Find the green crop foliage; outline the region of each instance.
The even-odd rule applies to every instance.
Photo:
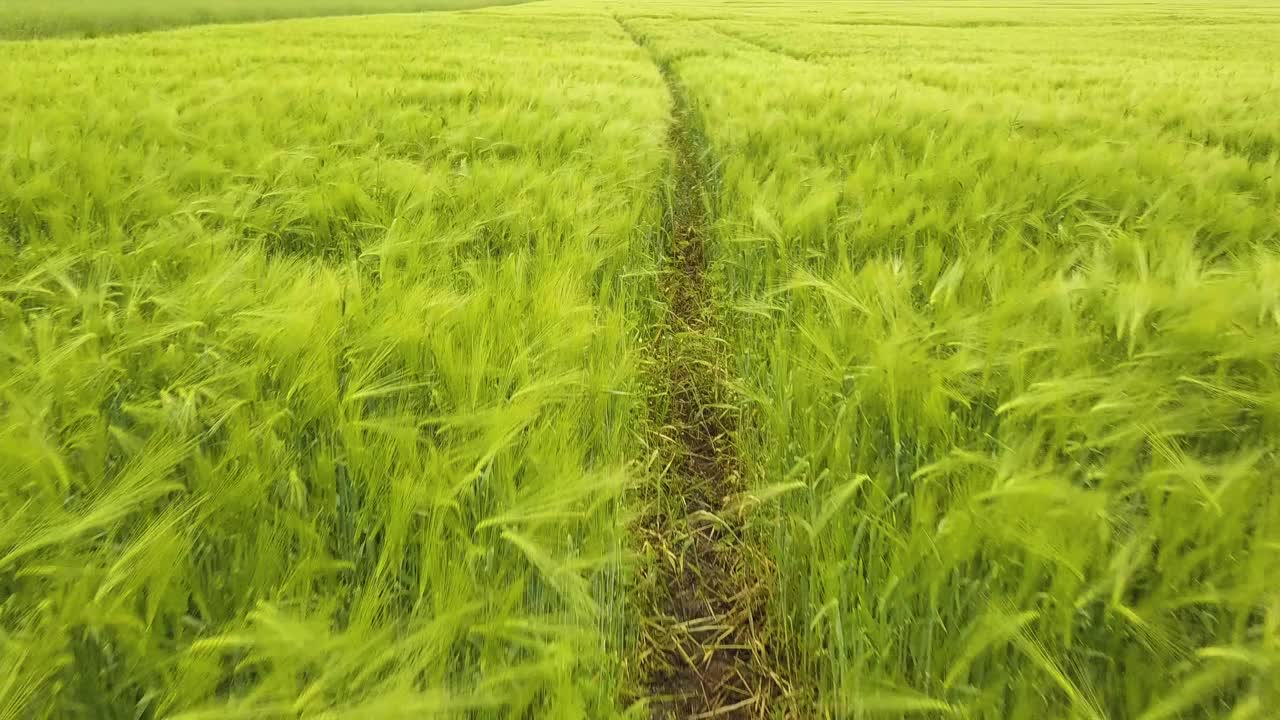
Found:
[[[489,6],[518,4],[527,0],[0,0],[0,39],[27,39],[57,36],[91,37],[214,23],[241,23],[288,18],[471,9]]]
[[[1275,7],[987,6],[699,4],[634,15],[633,24],[675,69],[694,100],[720,170],[716,275],[746,421],[738,439],[761,504],[754,521],[779,570],[771,611],[799,677],[815,677],[820,711],[835,717],[1128,718],[1263,717],[1280,705],[1280,495],[1276,489],[1280,435],[1280,103]]]
[[[807,718],[1269,719],[1280,705],[1280,15],[1273,2],[849,2],[556,0],[472,12],[294,20],[124,35],[168,26],[503,4],[466,0],[1,2],[0,41],[0,580],[0,718],[640,718],[653,618],[640,616],[655,577],[642,563],[681,564],[682,542],[638,543],[634,519],[682,490],[667,470],[679,434],[659,425],[674,382],[654,353],[693,359],[726,383],[706,396],[735,406],[734,467],[752,489],[717,517],[770,558],[743,587],[766,587],[769,656]],[[662,204],[671,205],[672,87],[692,106],[711,174],[707,326],[672,332]]]
[[[623,495],[639,473],[645,409],[637,388],[640,326],[651,318],[653,252],[640,228],[654,224],[651,196],[660,181],[665,94],[653,65],[607,15],[578,15],[572,23],[526,11],[521,17],[448,15],[193,30],[84,42],[0,44],[0,49],[0,340],[0,717],[419,717],[444,715],[601,717],[620,712],[620,662],[625,657]]]

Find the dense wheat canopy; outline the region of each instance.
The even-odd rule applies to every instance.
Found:
[[[0,295],[4,352],[0,354],[0,595],[5,717],[58,716],[99,704],[108,712],[227,717],[328,710],[383,717],[381,708],[491,708],[600,716],[614,709],[621,636],[622,494],[638,452],[637,341],[653,257],[640,233],[661,162],[662,95],[656,73],[607,16],[584,17],[572,26],[533,15],[516,20],[465,16],[288,24],[266,36],[254,26],[122,38],[106,42],[0,46],[3,144],[0,153]]]
[[[1280,704],[1280,18],[1272,3],[989,2],[561,0],[488,8],[466,0],[0,3],[0,181],[0,718],[308,718],[903,717],[1265,720]]]
[[[720,166],[715,282],[728,315],[738,389],[754,421],[739,439],[759,492],[773,499],[758,520],[780,571],[773,616],[795,642],[795,661],[819,677],[822,697],[834,714],[917,711],[988,717],[1091,717],[1260,716],[1276,703],[1279,504],[1275,489],[1280,433],[1280,124],[1280,88],[1273,24],[1253,24],[1248,11],[1187,7],[1197,23],[1117,6],[1085,11],[1047,6],[1031,12],[896,7],[887,14],[810,18],[786,4],[773,22],[701,5],[635,20],[690,90]]]

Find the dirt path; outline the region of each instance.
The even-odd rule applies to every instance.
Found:
[[[673,100],[673,117],[667,138],[674,158],[664,206],[663,230],[666,259],[662,284],[670,314],[654,350],[659,400],[655,412],[663,426],[656,441],[664,468],[659,489],[639,528],[647,551],[656,556],[650,624],[645,629],[641,654],[653,718],[754,718],[776,713],[785,683],[770,668],[763,628],[768,563],[745,542],[732,504],[742,489],[741,467],[731,438],[737,423],[736,408],[726,400],[723,360],[727,352],[717,337],[713,303],[706,284],[707,242],[711,223],[710,198],[713,176],[706,141],[676,75],[655,57]],[[618,21],[638,45],[649,49],[644,38],[621,20]]]

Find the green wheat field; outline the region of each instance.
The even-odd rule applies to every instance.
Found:
[[[523,4],[462,0],[0,0],[0,720],[511,718],[967,718],[986,720],[1266,720],[1280,716],[1280,5],[1262,0],[1149,3],[1100,0],[545,0]],[[693,543],[652,530],[697,479],[679,477],[670,455],[683,442],[670,417],[685,371],[714,381],[714,410],[735,418],[723,439],[736,487],[699,512],[735,563],[727,582],[754,597],[749,660],[773,690],[743,687],[682,715],[663,703],[662,671],[704,682],[729,629],[671,670],[664,638],[698,609],[663,610],[678,568],[701,568]],[[700,267],[675,263],[670,245],[682,164],[707,171],[698,189]],[[703,293],[692,310],[667,291],[678,272]],[[696,158],[670,142],[673,125],[696,138]]]

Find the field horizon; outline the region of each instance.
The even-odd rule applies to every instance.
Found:
[[[408,14],[432,11],[461,11],[488,7],[514,5],[539,0],[262,0],[111,0],[92,2],[81,0],[44,0],[38,6],[26,0],[0,0],[0,40],[31,40],[45,38],[86,39],[223,24],[244,24],[304,18],[362,17],[387,14]]]

